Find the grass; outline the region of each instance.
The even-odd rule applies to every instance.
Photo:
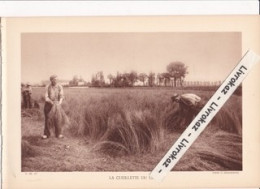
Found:
[[[116,89],[72,89],[66,88],[65,93],[66,97],[62,106],[70,120],[70,124],[64,130],[66,138],[63,140],[52,138],[46,141],[40,139],[43,129],[44,118],[43,115],[43,100],[44,88],[33,89],[33,98],[40,102],[41,111],[27,110],[22,112],[22,171],[29,171],[146,171],[151,171],[189,123],[180,115],[178,116],[178,108],[170,102],[170,98],[173,92],[187,93],[194,92],[190,90],[182,91],[175,91],[169,88],[166,89],[162,88],[156,89],[150,88],[134,89],[136,88]],[[228,101],[199,138],[176,166],[174,170],[242,170],[242,125],[241,96],[233,95]],[[207,91],[195,91],[205,102],[212,96],[213,92]],[[61,157],[63,161],[59,161]]]
[[[218,131],[214,133],[203,133],[194,144],[182,158],[173,170],[184,171],[188,170],[195,171],[214,171],[219,170],[217,171],[234,170],[242,170],[242,137],[238,135],[229,133],[222,131]]]

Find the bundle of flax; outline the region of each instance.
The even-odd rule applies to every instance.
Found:
[[[62,108],[60,104],[54,103],[51,109],[51,110],[48,115],[49,118],[48,119],[49,124],[52,128],[56,126],[57,127],[61,128],[65,126],[68,126],[69,124],[69,120],[66,114]]]

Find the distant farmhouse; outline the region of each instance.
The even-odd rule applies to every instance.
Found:
[[[78,86],[84,86],[86,83],[87,82],[81,81],[79,83],[78,81]]]
[[[69,86],[69,80],[58,80],[58,83],[63,86]]]

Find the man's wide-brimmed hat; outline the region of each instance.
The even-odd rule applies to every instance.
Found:
[[[57,78],[57,75],[51,75],[50,78],[50,80],[54,80],[53,79]]]
[[[179,94],[176,93],[175,92],[171,98],[173,102],[174,101],[179,97]]]

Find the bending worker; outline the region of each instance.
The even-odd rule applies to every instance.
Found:
[[[44,108],[45,122],[44,135],[41,137],[44,139],[49,138],[51,134],[50,132],[51,126],[48,120],[49,118],[49,116],[48,115],[51,110],[53,105],[56,104],[61,105],[62,102],[64,97],[63,88],[62,86],[57,83],[57,77],[56,75],[52,75],[50,78],[51,83],[46,87],[45,98],[45,104]],[[57,125],[56,123],[55,128],[55,133],[57,138],[61,138],[65,137],[61,134],[61,125]]]
[[[171,98],[173,102],[179,103],[179,110],[181,113],[181,114],[185,115],[187,120],[190,122],[191,122],[203,107],[204,106],[202,102],[200,97],[194,94],[184,94],[180,95],[176,93],[171,97]]]

